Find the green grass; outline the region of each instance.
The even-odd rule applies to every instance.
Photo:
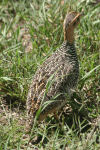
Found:
[[[80,24],[75,31],[75,43],[77,51],[80,64],[80,74],[78,86],[76,92],[73,96],[72,100],[68,102],[71,106],[72,110],[71,114],[66,116],[66,119],[62,114],[62,118],[60,123],[55,122],[53,116],[48,116],[44,122],[39,124],[34,124],[33,131],[34,134],[31,135],[31,140],[38,135],[41,139],[36,143],[28,145],[27,149],[34,147],[38,149],[51,149],[55,150],[58,149],[85,150],[91,149],[96,150],[100,149],[100,81],[100,3],[91,0],[87,1],[86,0],[80,1],[71,0],[67,2],[66,1],[56,0],[44,1],[46,0],[31,0],[27,1],[23,0],[2,0],[0,3],[0,104],[3,110],[0,115],[0,150],[22,149],[22,146],[28,143],[28,139],[23,140],[24,129],[25,123],[20,123],[21,117],[23,121],[26,117],[26,113],[25,106],[27,93],[34,74],[40,64],[41,64],[62,44],[63,40],[63,21],[67,12],[73,11],[77,11],[81,12],[84,11],[84,16],[81,20]],[[21,115],[18,116],[14,115],[14,111],[16,114],[20,111],[17,109],[20,109]],[[6,108],[8,105],[8,111]]]

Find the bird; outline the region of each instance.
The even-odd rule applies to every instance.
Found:
[[[28,92],[26,103],[27,116],[25,128],[26,133],[30,132],[32,128],[34,121],[34,119],[37,113],[40,108],[43,108],[38,117],[38,120],[41,121],[45,119],[47,115],[53,113],[56,119],[56,112],[58,111],[67,104],[68,99],[70,99],[78,83],[79,77],[79,63],[77,54],[74,42],[74,32],[75,28],[79,25],[81,17],[83,13],[72,11],[66,15],[63,25],[64,39],[64,40],[61,46],[48,58],[44,62],[37,70],[34,76]]]

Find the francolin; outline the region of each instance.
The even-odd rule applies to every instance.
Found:
[[[79,76],[79,64],[77,55],[74,42],[74,32],[75,28],[79,25],[81,17],[84,13],[74,12],[70,12],[65,18],[63,27],[64,35],[64,41],[61,46],[61,47],[56,50],[38,69],[35,74],[28,93],[26,105],[27,109],[27,115],[26,128],[26,132],[30,132],[33,125],[35,116],[40,107],[42,108],[45,103],[49,104],[45,107],[38,117],[39,121],[42,121],[48,114],[53,113],[54,113],[55,117],[56,112],[60,110],[60,108],[64,107],[67,102],[71,97],[77,85]],[[47,91],[48,80],[50,82],[50,86]],[[51,78],[51,83],[50,81]]]

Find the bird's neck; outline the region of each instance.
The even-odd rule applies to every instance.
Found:
[[[64,33],[64,42],[66,40],[71,44],[75,43],[74,42],[74,29],[72,29],[68,28]]]

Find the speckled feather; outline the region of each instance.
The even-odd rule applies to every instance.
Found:
[[[53,102],[48,105],[40,115],[41,118],[41,114],[47,113],[48,114],[50,110],[54,110],[54,108],[56,108],[61,105],[62,102],[66,100],[66,97],[65,92],[68,96],[68,98],[70,98],[76,86],[78,81],[79,71],[79,65],[77,56],[74,44],[72,46],[69,42],[65,41],[64,41],[61,47],[55,51],[55,53],[44,62],[40,67],[35,74],[31,85],[29,91],[27,99],[27,104],[26,102],[27,108],[27,117],[28,115],[27,122],[31,127],[34,121],[34,117],[36,114],[39,108],[45,92],[48,81],[50,76],[54,73],[53,79],[56,79],[51,86],[46,95],[43,102],[51,100],[54,96],[60,93],[62,93],[61,95],[56,98],[57,102]],[[66,102],[67,104],[67,101]]]
[[[79,64],[77,55],[75,47],[73,40],[74,32],[75,27],[79,24],[80,20],[79,16],[81,15],[80,13],[72,12],[66,16],[64,23],[64,40],[65,40],[62,44],[60,48],[59,48],[39,67],[34,76],[28,93],[26,105],[27,109],[27,115],[26,128],[26,132],[29,132],[31,129],[34,122],[34,118],[41,105],[41,101],[43,105],[46,102],[50,101],[50,102],[40,114],[38,119],[41,120],[42,120],[49,114],[53,112],[54,113],[57,111],[67,103],[68,98],[71,98],[71,96],[76,87],[78,82],[79,72]],[[52,79],[53,81],[51,85],[46,94],[45,93],[47,85],[49,80],[51,76],[53,77]],[[60,96],[56,97],[55,102],[53,99],[54,95],[55,96],[58,95]],[[67,93],[67,97],[66,95]]]

